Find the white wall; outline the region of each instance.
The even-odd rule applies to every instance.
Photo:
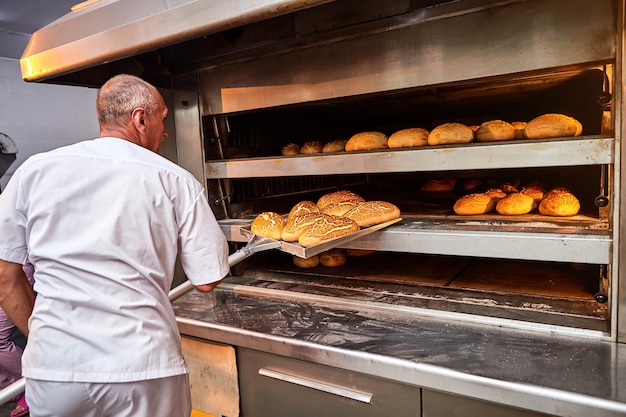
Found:
[[[100,135],[95,108],[96,89],[37,83],[28,83],[22,80],[19,60],[0,58],[0,132],[5,133],[15,142],[18,149],[17,159],[0,179],[0,190],[4,188],[15,169],[30,155],[87,139],[92,139]]]

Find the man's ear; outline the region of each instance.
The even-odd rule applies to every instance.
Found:
[[[146,113],[145,109],[141,108],[137,108],[133,110],[132,115],[132,119],[134,127],[139,131],[143,132],[145,129],[145,125]]]

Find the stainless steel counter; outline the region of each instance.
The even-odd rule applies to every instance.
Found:
[[[173,302],[181,334],[258,350],[431,389],[560,416],[626,416],[626,345],[576,336],[506,328],[485,324],[457,321],[452,315],[436,317],[401,309],[377,308],[375,301],[365,307],[336,298],[317,296],[295,298],[292,293],[233,284],[227,282],[208,295],[193,291]]]

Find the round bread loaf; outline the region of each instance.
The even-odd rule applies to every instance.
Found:
[[[360,228],[356,222],[348,218],[336,216],[324,215],[324,217],[310,225],[302,232],[298,238],[298,243],[304,247],[311,247],[329,240],[341,237],[357,232]]]
[[[484,193],[488,196],[497,200],[506,197],[507,193],[498,188],[490,188]]]
[[[515,139],[523,139],[526,137],[524,131],[527,124],[526,122],[517,121],[511,123],[515,130]]]
[[[298,155],[300,152],[300,146],[294,143],[290,143],[282,147],[281,155],[286,156],[291,156]]]
[[[320,213],[311,213],[298,216],[295,216],[288,220],[282,229],[281,234],[282,240],[289,242],[297,241],[300,235],[310,226],[319,221],[324,219],[327,215]]]
[[[319,213],[320,211],[316,204],[312,201],[304,200],[306,201],[301,201],[294,205],[290,211],[287,218],[287,223],[296,216],[300,216],[311,213]]]
[[[297,256],[293,256],[293,264],[301,268],[313,268],[319,265],[320,261],[320,257],[319,255],[315,255],[308,258],[301,258]]]
[[[347,256],[345,250],[341,249],[334,248],[319,254],[320,262],[323,266],[328,267],[337,267],[346,264],[347,260]]]
[[[497,202],[497,200],[484,193],[472,193],[461,197],[456,201],[453,207],[454,212],[459,215],[475,215],[488,213],[494,210]]]
[[[305,143],[304,143],[300,149],[300,153],[303,154],[312,154],[321,153],[323,148],[323,144],[321,142],[317,141],[309,141]]]
[[[322,209],[326,206],[332,203],[336,203],[346,201],[365,201],[365,199],[359,195],[350,191],[346,190],[339,190],[334,192],[328,193],[319,198],[316,204],[317,204],[318,208]]]
[[[577,214],[580,209],[580,202],[572,193],[564,189],[554,189],[545,194],[539,205],[539,211],[542,215],[553,216],[572,216]]]
[[[345,146],[347,142],[348,141],[344,139],[340,139],[338,140],[334,140],[327,143],[323,146],[322,151],[324,153],[341,152],[345,151]]]
[[[397,131],[388,138],[388,147],[392,149],[397,148],[416,147],[428,145],[428,137],[429,133],[426,129],[420,128],[408,128]]]
[[[256,216],[251,225],[251,230],[254,234],[276,240],[280,240],[282,230],[285,224],[283,217],[279,214],[274,212],[262,212]]]
[[[499,214],[506,215],[521,215],[529,213],[537,207],[537,203],[533,197],[520,192],[512,193],[501,199],[497,203],[496,210]]]
[[[401,214],[399,208],[393,204],[385,201],[367,201],[360,204],[356,207],[350,210],[343,215],[346,218],[352,219],[361,227],[365,227],[378,224],[398,218]]]
[[[522,188],[522,193],[532,197],[538,204],[543,198],[546,190],[542,187],[537,185],[529,185],[529,186]]]
[[[483,185],[483,181],[481,179],[475,178],[473,179],[467,179],[462,182],[461,185],[462,190],[466,192],[473,192]]]
[[[491,120],[481,124],[475,133],[476,141],[481,142],[498,141],[511,140],[515,138],[515,128],[509,123],[502,120]]]
[[[345,201],[332,203],[325,206],[320,210],[322,213],[332,215],[338,216],[342,216],[348,211],[356,207],[364,202],[353,200],[348,200],[350,201]]]
[[[498,188],[508,194],[513,193],[519,192],[520,191],[519,187],[521,182],[520,180],[509,180],[498,184]]]
[[[471,126],[467,126],[472,130],[474,137],[475,140],[476,138],[476,132],[479,128],[481,126],[477,125],[469,125]]]
[[[380,132],[371,131],[369,132],[361,132],[354,135],[348,140],[345,146],[345,151],[349,152],[354,151],[388,149],[388,139],[386,135]]]
[[[566,115],[554,113],[549,113],[537,117],[528,122],[524,130],[525,137],[532,139],[537,139],[563,137],[578,136],[582,134],[583,127],[579,121],[572,117]]]
[[[458,144],[463,144],[472,142],[474,139],[474,133],[470,127],[460,123],[446,123],[436,127],[429,133],[428,140],[429,145]]]
[[[433,179],[427,181],[421,185],[420,190],[428,192],[442,192],[453,191],[457,180],[455,179]]]

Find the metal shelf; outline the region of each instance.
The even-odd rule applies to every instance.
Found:
[[[377,232],[349,242],[343,247],[355,249],[368,249],[381,251],[481,257],[505,258],[510,259],[598,264],[611,264],[612,237],[609,230],[601,227],[602,223],[598,221],[597,228],[582,229],[571,226],[526,227],[525,231],[510,227],[503,226],[501,230],[481,230],[471,227],[463,228],[463,224],[434,222],[417,218],[405,218],[402,222]],[[248,238],[239,229],[249,224],[251,220],[241,220],[220,220],[220,225],[228,240],[234,242],[247,242]]]
[[[452,145],[375,151],[306,155],[287,157],[282,156],[211,161],[206,162],[205,169],[207,179],[325,175],[406,172],[515,168],[612,164],[615,157],[614,145],[615,139],[611,137],[587,136],[578,138],[564,138],[544,140],[521,140],[502,143],[473,143],[469,145]]]

